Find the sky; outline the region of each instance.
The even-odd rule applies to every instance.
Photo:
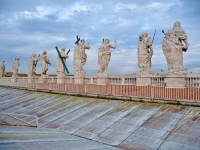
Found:
[[[102,0],[100,1],[94,0],[10,0],[0,0],[0,60],[5,60],[6,71],[12,71],[12,65],[15,58],[20,58],[20,62],[19,73],[27,73],[28,60],[32,53],[40,54],[44,51],[47,51],[47,56],[51,62],[47,74],[56,74],[57,53],[55,46],[59,48],[65,47],[71,50],[67,60],[67,64],[70,74],[73,74],[73,54],[75,46],[76,34],[87,43],[90,42],[91,50],[86,50],[87,56],[87,62],[83,67],[87,75],[97,75],[98,50],[102,43],[102,40],[108,38],[113,45],[116,39],[117,43],[116,49],[110,49],[112,54],[108,68],[108,72],[112,75],[129,75],[134,74],[139,70],[137,58],[137,48],[139,41],[139,36],[142,32],[146,31],[152,40],[156,29],[156,32],[153,43],[153,47],[154,53],[152,59],[152,69],[155,74],[160,73],[161,68],[167,74],[167,66],[166,59],[162,50],[162,41],[165,35],[160,31],[164,30],[166,32],[173,27],[174,21],[180,21],[182,29],[185,31],[188,37],[189,47],[188,51],[183,54],[185,68],[190,72],[195,73],[200,73],[200,0],[115,0]],[[39,62],[36,71],[41,74],[41,66]]]

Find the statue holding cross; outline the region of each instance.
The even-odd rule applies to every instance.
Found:
[[[85,51],[85,49],[89,49],[88,50],[90,49],[90,44],[88,41],[88,45],[85,45],[85,41],[86,40],[82,39],[80,45],[79,43],[80,37],[79,40],[77,35],[77,40],[76,42],[77,46],[75,47],[73,60],[74,68],[74,76],[85,76],[86,73],[85,72],[83,69],[83,67],[85,64],[87,59],[87,55]]]

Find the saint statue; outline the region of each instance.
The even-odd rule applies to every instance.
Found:
[[[110,44],[109,41],[110,43],[109,39],[105,39],[104,43],[100,46],[98,54],[98,74],[101,73],[101,74],[103,73],[108,74],[107,70],[111,55],[111,53],[110,48],[111,48],[115,49],[117,45],[117,43],[115,40],[115,44]]]
[[[45,75],[46,75],[46,73],[48,69],[48,64],[52,65],[51,64],[51,63],[47,57],[47,55],[46,57],[47,51],[44,51],[40,57],[39,58],[42,68],[42,74]]]
[[[16,58],[14,62],[12,68],[13,66],[13,73],[12,77],[17,77],[18,71],[18,67],[19,69],[20,63],[19,62],[20,58]]]
[[[36,54],[34,52],[29,59],[28,64],[28,76],[34,76],[36,73],[36,65],[35,62],[39,59],[35,59]]]
[[[65,75],[65,69],[59,56],[58,54],[57,61],[57,73],[60,75]],[[60,51],[61,58],[62,58],[65,64],[66,64],[66,59],[69,57],[67,53],[66,55],[65,52],[66,48],[64,46]]]
[[[181,27],[181,26],[180,22],[176,21],[174,24],[174,26],[172,29],[168,30],[163,40],[162,45],[163,52],[166,58],[168,67],[168,73],[171,74],[177,73],[180,74],[185,74],[187,73],[187,69],[184,68],[183,63],[183,52],[186,52],[188,48],[189,44],[187,38],[187,36],[185,32]]]
[[[81,75],[82,77],[82,75],[84,76],[85,75],[85,71],[83,69],[83,65],[85,65],[87,59],[87,55],[85,51],[85,49],[89,49],[88,50],[90,49],[90,44],[88,41],[88,45],[85,45],[85,43],[84,39],[82,39],[80,44],[75,47],[73,60],[74,66],[74,73],[75,77],[77,74],[78,76]]]
[[[4,77],[5,73],[5,63],[4,65],[5,60],[2,60],[2,63],[0,65],[0,77]]]
[[[153,74],[152,69],[152,64],[151,60],[153,53],[152,42],[150,37],[148,37],[148,33],[147,32],[143,32],[139,37],[138,52],[138,65],[141,70],[140,71],[141,73],[145,71],[145,72]]]

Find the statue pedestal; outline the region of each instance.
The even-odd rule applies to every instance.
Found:
[[[165,79],[165,83],[166,87],[170,87],[171,88],[175,87],[175,88],[179,87],[182,88],[186,87],[186,74],[167,74],[166,78]]]
[[[28,76],[28,83],[34,83],[35,81],[35,77],[33,76]]]
[[[76,72],[74,76],[74,84],[84,84],[85,83],[85,79],[86,73],[85,71],[78,71],[80,72]]]
[[[136,82],[136,86],[148,86],[152,85],[152,78],[153,72],[151,71],[137,71],[136,74],[136,79],[137,77]]]
[[[15,76],[11,78],[11,82],[17,82],[17,77]]]
[[[42,74],[41,73],[41,77],[39,79],[39,83],[47,83],[47,79],[48,75]]]
[[[98,73],[97,76],[97,85],[108,85],[109,83],[109,74],[107,73]]]
[[[58,72],[57,75],[57,83],[65,83],[66,81],[66,75],[64,73],[60,72]]]

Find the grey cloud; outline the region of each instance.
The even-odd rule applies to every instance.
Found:
[[[200,19],[197,14],[200,14],[200,8],[197,1],[176,1],[170,0],[166,2],[148,0],[140,1],[127,0],[123,1],[123,7],[119,10],[116,9],[117,6],[122,4],[122,0],[110,1],[100,1],[86,0],[82,1],[60,0],[61,1],[53,0],[49,1],[45,0],[36,0],[32,1],[22,0],[15,1],[11,0],[1,0],[0,3],[0,42],[0,59],[5,59],[7,67],[11,66],[15,56],[20,55],[21,61],[20,72],[26,72],[27,62],[32,52],[36,52],[38,54],[45,50],[48,50],[48,56],[52,62],[48,72],[54,74],[56,73],[56,62],[57,54],[55,50],[55,46],[61,47],[64,46],[71,50],[70,57],[67,61],[67,65],[70,69],[70,73],[73,73],[73,52],[75,45],[76,35],[78,35],[82,38],[91,43],[91,49],[87,51],[88,57],[87,63],[84,67],[88,75],[95,75],[97,71],[98,48],[100,47],[103,38],[109,38],[112,44],[115,40],[119,41],[116,50],[112,50],[112,55],[108,70],[112,74],[127,74],[134,73],[138,70],[137,61],[137,51],[138,37],[144,30],[148,32],[149,36],[153,39],[154,30],[156,29],[156,33],[153,45],[154,51],[154,55],[152,59],[153,69],[156,74],[161,68],[167,72],[167,67],[165,58],[162,52],[162,40],[164,36],[161,31],[164,30],[166,31],[173,27],[173,23],[178,20],[181,22],[182,28],[186,31],[190,45],[188,52],[184,56],[184,64],[189,71],[193,68],[198,68],[199,61],[199,54],[194,52],[200,49],[198,43],[200,40],[200,36],[198,32],[200,29]],[[40,65],[38,65],[37,72],[40,73]],[[156,7],[156,2],[161,4]],[[132,3],[132,8],[125,6],[130,6]],[[161,7],[166,7],[166,9],[161,9]],[[191,59],[197,60],[193,62]],[[155,8],[150,8],[150,6]]]

